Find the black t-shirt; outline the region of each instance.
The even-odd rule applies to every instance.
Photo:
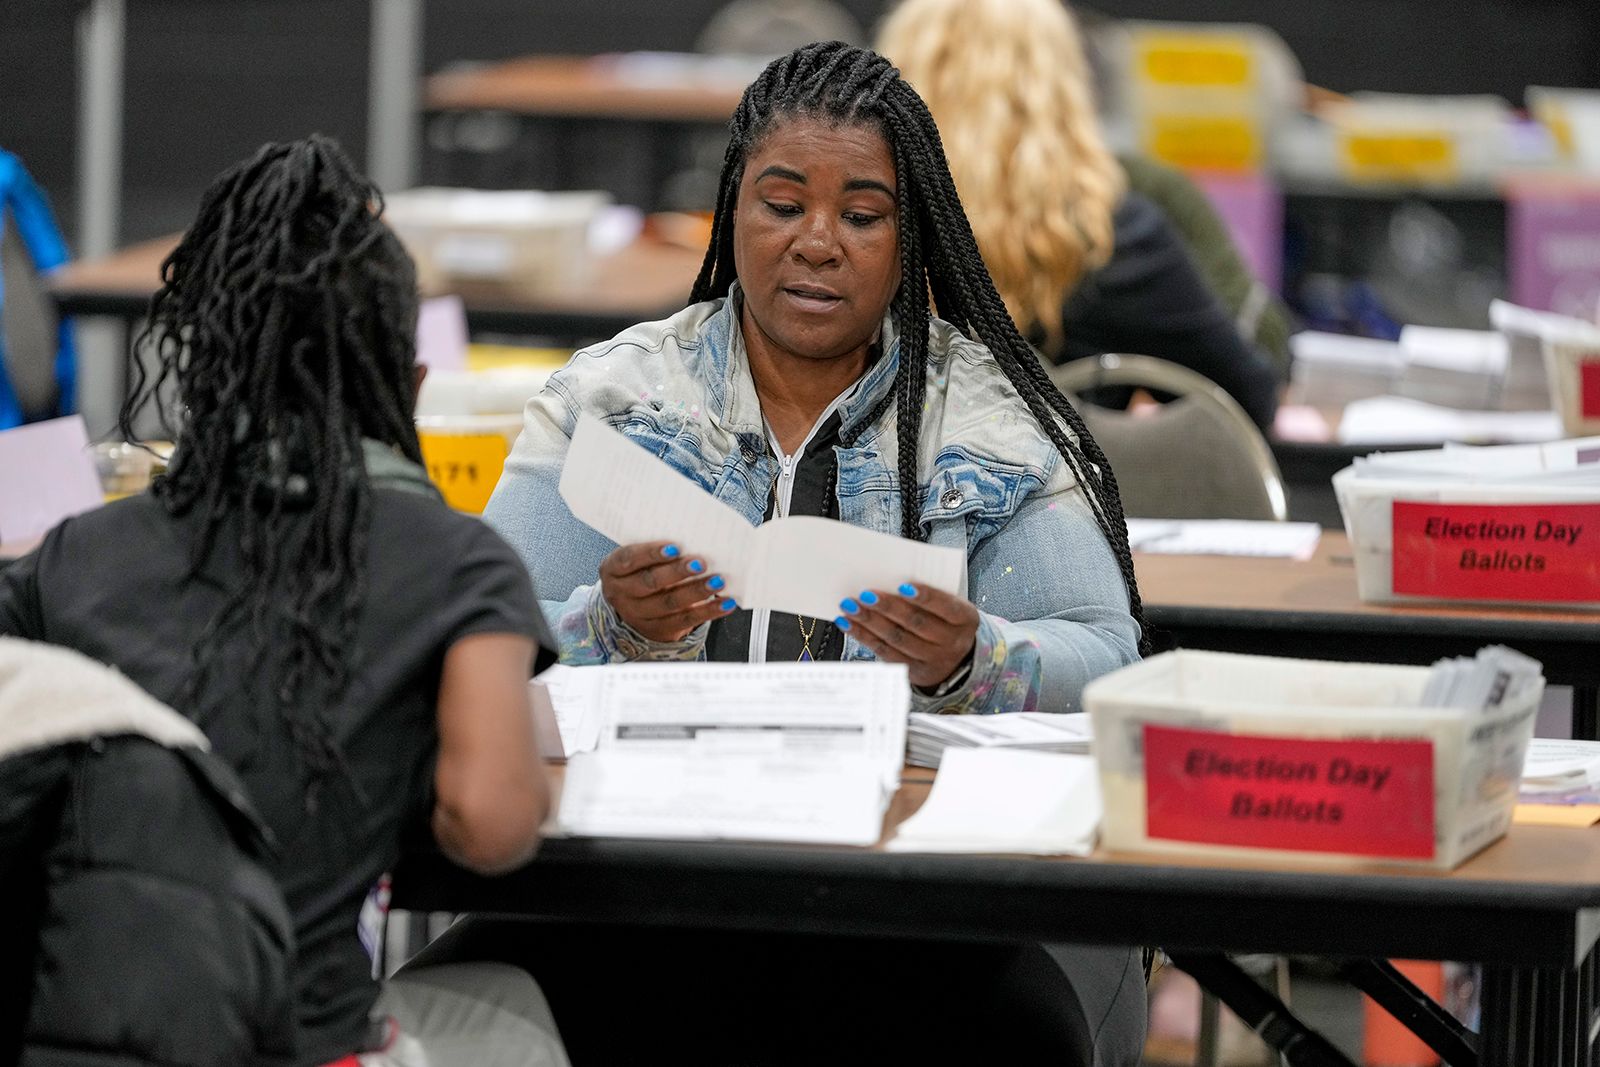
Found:
[[[225,698],[202,724],[216,751],[238,770],[279,844],[274,868],[294,918],[297,938],[296,984],[300,1064],[322,1064],[358,1049],[377,990],[356,927],[367,891],[398,856],[403,831],[426,815],[437,742],[436,702],[445,650],[462,637],[478,633],[515,633],[537,638],[541,630],[529,577],[515,553],[480,520],[453,512],[431,495],[381,487],[372,493],[365,602],[346,658],[354,673],[330,722],[349,774],[333,773],[308,811],[306,772],[271,702],[243,666],[230,666],[216,675],[229,680]],[[187,578],[190,541],[201,520],[194,514],[174,518],[146,493],[66,521],[49,533],[37,551],[0,571],[0,633],[67,646],[114,667],[181,713],[193,647],[239,580],[236,540],[224,525],[211,561],[197,580]],[[228,649],[221,663],[243,662],[243,651]]]
[[[1128,193],[1114,212],[1114,249],[1109,263],[1082,279],[1067,298],[1063,313],[1064,345],[1057,362],[1112,353],[1149,355],[1184,365],[1223,387],[1261,428],[1269,427],[1276,412],[1278,380],[1270,363],[1242,339],[1232,319],[1201,276],[1179,234],[1158,207],[1137,193]]]
[[[835,447],[839,443],[840,419],[836,413],[819,429],[797,461],[786,514],[837,518],[836,488],[837,466]],[[791,662],[807,658],[818,661],[842,659],[844,639],[830,619],[811,619],[773,610],[769,615],[767,642],[765,652],[767,662]],[[707,639],[707,660],[719,662],[749,662],[753,611],[741,609],[728,616],[711,621]],[[770,522],[777,510],[776,483],[765,518]]]

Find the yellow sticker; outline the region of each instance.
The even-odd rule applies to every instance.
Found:
[[[1249,171],[1257,169],[1262,161],[1262,137],[1256,122],[1243,116],[1158,114],[1150,117],[1144,128],[1144,147],[1146,154],[1178,168],[1229,171]]]
[[[1250,38],[1221,34],[1142,33],[1136,36],[1137,73],[1147,84],[1154,86],[1196,86],[1239,89],[1250,88],[1255,82],[1254,48]]]
[[[504,436],[498,433],[480,434],[451,434],[419,432],[419,440],[429,475],[449,505],[459,510],[475,514],[481,513],[498,481],[508,449]]]
[[[1345,131],[1339,138],[1340,162],[1346,176],[1354,180],[1413,180],[1450,181],[1458,177],[1459,165],[1455,141],[1447,134],[1430,131]]]

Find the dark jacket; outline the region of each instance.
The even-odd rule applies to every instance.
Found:
[[[1188,367],[1226,389],[1260,428],[1270,427],[1277,408],[1278,376],[1262,355],[1240,337],[1233,320],[1203,280],[1176,230],[1155,205],[1137,193],[1129,192],[1114,213],[1114,249],[1109,263],[1082,279],[1067,298],[1063,312],[1064,345],[1052,358],[1058,363],[1108,353],[1150,355]]]
[[[196,728],[113,672],[72,652],[0,638],[0,917],[0,1063],[28,1067],[218,1067],[282,1062],[293,1055],[293,1029],[290,994],[291,928],[279,891],[260,861],[267,843],[232,771],[207,751]]]

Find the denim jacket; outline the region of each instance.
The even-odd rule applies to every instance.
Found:
[[[931,544],[960,547],[968,555],[967,597],[981,610],[972,670],[963,684],[937,699],[913,692],[916,709],[947,712],[1072,711],[1086,682],[1137,658],[1138,633],[1120,571],[1074,476],[986,349],[936,318],[931,325],[926,399],[918,461],[920,521]],[[600,592],[597,567],[615,545],[572,516],[557,490],[563,459],[580,412],[600,417],[756,524],[762,523],[779,466],[772,457],[739,326],[736,285],[732,296],[691,306],[667,320],[635,326],[609,341],[579,351],[526,406],[524,426],[484,515],[526,562],[566,662],[585,665],[635,659],[703,659],[706,625],[676,644],[653,643],[619,621]],[[837,449],[839,518],[854,525],[896,534],[902,531],[894,405],[864,429],[856,426],[892,388],[900,350],[893,322],[885,317],[880,356],[842,406],[842,439],[853,443]],[[843,659],[872,659],[872,653],[846,633]]]

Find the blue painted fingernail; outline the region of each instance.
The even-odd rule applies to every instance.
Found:
[[[707,582],[708,588],[712,591],[718,591],[722,589],[726,583],[719,574],[710,578]]]
[[[680,554],[680,550],[677,545],[669,544],[662,549],[662,555],[667,558],[675,558]]]
[[[842,616],[838,616],[834,621],[834,625],[841,631],[848,631],[851,627],[850,621]]]
[[[878,596],[869,590],[862,592],[859,596],[860,602],[867,605],[872,605],[878,603]]]
[[[702,561],[698,560],[691,560],[688,565],[688,570],[693,574],[698,574],[704,571],[705,567]]]
[[[736,609],[737,605],[735,600],[730,598],[723,601],[720,606],[724,612],[730,612]]]
[[[860,610],[859,606],[855,600],[846,597],[841,603],[841,609],[848,614],[855,614]]]
[[[900,594],[906,597],[914,597],[918,594],[916,589],[911,583],[905,583],[900,585],[898,590]]]

